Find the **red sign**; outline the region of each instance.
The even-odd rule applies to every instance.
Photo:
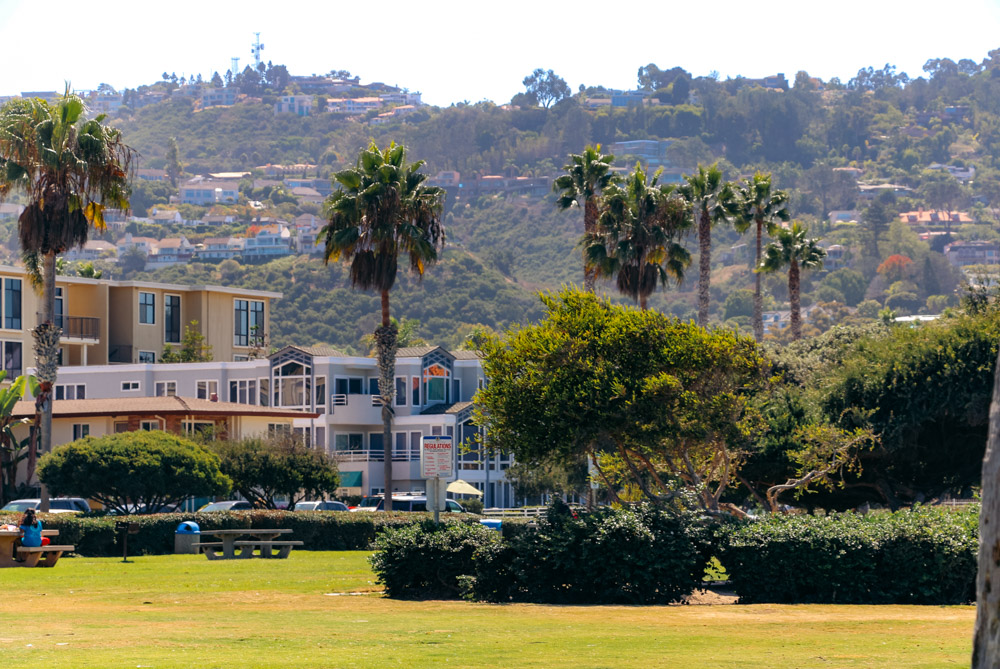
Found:
[[[425,479],[444,478],[451,478],[455,477],[454,466],[454,445],[452,436],[424,436],[422,441],[421,456],[421,478]]]

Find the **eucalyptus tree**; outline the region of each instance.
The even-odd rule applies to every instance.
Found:
[[[762,261],[763,234],[773,235],[780,226],[780,222],[791,220],[787,209],[789,201],[788,193],[773,188],[771,175],[758,172],[753,177],[746,180],[739,190],[739,200],[740,216],[737,220],[737,229],[742,233],[752,225],[755,229],[755,267],[759,267]],[[761,290],[761,274],[755,271],[755,281],[753,310],[753,323],[754,337],[759,343],[763,338],[763,302]]]
[[[623,182],[610,185],[604,193],[604,205],[595,230],[585,235],[583,241],[587,272],[598,278],[614,278],[618,291],[634,300],[645,310],[648,298],[660,284],[668,285],[671,280],[680,283],[690,262],[690,255],[678,241],[690,226],[687,202],[672,193],[672,187],[658,184],[660,170],[649,179],[639,163],[635,169]]]
[[[801,312],[800,303],[801,271],[805,269],[817,269],[822,267],[826,253],[818,244],[818,240],[805,237],[808,230],[795,221],[790,228],[777,230],[776,240],[766,247],[763,260],[756,270],[760,272],[776,272],[788,267],[788,283],[791,317],[792,340],[801,339]]]
[[[559,193],[557,205],[560,209],[565,210],[573,206],[582,206],[584,211],[584,235],[593,233],[598,220],[600,194],[616,180],[616,175],[610,170],[615,156],[601,154],[601,144],[595,146],[588,145],[581,154],[570,154],[569,161],[562,169],[566,172],[553,181],[553,190]],[[586,290],[593,293],[595,276],[585,271],[584,281]]]
[[[92,227],[100,231],[105,229],[104,212],[107,207],[128,211],[134,151],[125,144],[119,130],[104,123],[106,115],[89,118],[83,100],[68,91],[52,104],[37,98],[17,98],[0,107],[0,200],[16,192],[22,193],[27,203],[18,220],[18,240],[32,283],[41,293],[41,311],[38,325],[33,331],[39,391],[37,399],[41,452],[51,451],[52,410],[51,395],[57,373],[60,330],[54,321],[56,257],[67,250],[84,244]]]
[[[723,180],[722,173],[714,163],[707,169],[700,165],[695,174],[685,176],[685,182],[680,188],[680,192],[692,208],[692,215],[697,224],[699,251],[698,311],[697,324],[703,327],[708,325],[710,298],[711,260],[711,227],[721,222],[731,222],[739,212],[735,191],[730,183]]]
[[[427,176],[419,172],[424,162],[406,163],[406,148],[393,142],[382,151],[373,143],[360,153],[355,167],[337,172],[333,179],[338,188],[326,201],[327,224],[320,234],[325,245],[324,258],[325,263],[341,260],[349,265],[349,275],[354,288],[377,291],[381,300],[381,325],[374,330],[374,340],[379,369],[379,391],[382,407],[386,510],[391,510],[392,480],[392,425],[396,354],[398,330],[390,317],[390,292],[396,280],[400,256],[405,256],[412,272],[421,278],[427,266],[435,262],[443,248],[445,236],[442,220],[444,193],[443,189],[422,185]]]

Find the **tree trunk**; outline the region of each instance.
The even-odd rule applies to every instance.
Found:
[[[592,197],[587,199],[584,205],[584,227],[585,235],[595,231],[598,214],[598,209],[596,199]],[[584,273],[584,287],[586,292],[594,293],[595,287],[595,278],[594,274],[585,268]]]
[[[395,360],[397,348],[397,329],[392,323],[389,316],[389,291],[381,291],[381,306],[382,324],[375,332],[376,347],[379,371],[379,390],[382,407],[383,431],[384,484],[384,511],[389,512],[392,508],[393,477],[392,472],[392,427],[395,378]]]
[[[988,439],[982,467],[982,491],[979,529],[978,571],[976,588],[977,596],[977,608],[972,659],[972,669],[992,669],[1000,665],[1000,359],[995,370],[993,393],[989,417]]]
[[[789,269],[789,276],[788,283],[790,300],[792,340],[795,341],[801,338],[800,286],[800,270],[797,260],[792,259]]]
[[[647,297],[644,295],[640,295],[638,300],[640,308],[643,311],[647,310]]]
[[[60,331],[54,323],[55,299],[56,254],[52,251],[43,256],[42,277],[43,281],[40,322],[33,333],[35,342],[36,370],[40,386],[40,393],[36,403],[40,410],[38,418],[40,443],[37,453],[45,454],[52,450],[52,397],[57,374],[58,347]],[[47,487],[42,483],[40,495],[40,511],[49,512],[49,496]],[[34,470],[31,465],[28,470]]]
[[[754,337],[757,342],[763,341],[763,317],[761,285],[761,275],[758,270],[761,262],[762,246],[763,221],[758,220],[756,223],[756,246],[754,271],[755,281],[755,287],[753,303],[753,327]]]
[[[697,324],[702,327],[707,327],[709,315],[710,295],[711,255],[711,222],[707,210],[703,207],[700,214],[698,227],[699,249],[699,272],[698,295],[698,307]]]

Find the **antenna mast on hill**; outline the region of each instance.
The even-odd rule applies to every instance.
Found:
[[[260,32],[255,32],[255,41],[252,45],[251,52],[255,60],[255,69],[258,69],[261,64],[261,51],[264,49],[264,45],[260,43]]]
[[[240,59],[237,57],[231,57],[231,71],[234,78],[239,72],[238,66]]]

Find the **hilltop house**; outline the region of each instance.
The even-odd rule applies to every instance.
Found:
[[[235,259],[242,255],[246,240],[244,238],[230,237],[222,237],[218,238],[206,238],[199,247],[194,250],[194,257],[198,260],[219,261],[227,259]]]
[[[254,233],[248,231],[243,254],[243,260],[247,263],[262,263],[285,256],[292,255],[291,244],[292,244],[291,233],[287,226],[279,223],[262,227]]]
[[[180,199],[183,204],[206,205],[220,203],[235,203],[239,201],[239,180],[233,179],[216,179],[199,175],[180,185]]]

